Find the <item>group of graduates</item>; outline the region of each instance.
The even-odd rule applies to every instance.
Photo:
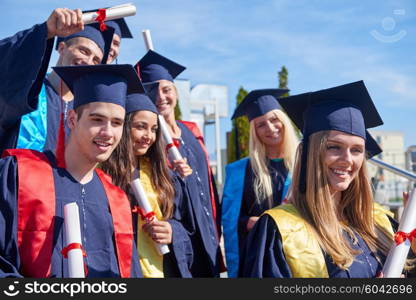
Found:
[[[45,22],[0,41],[0,150],[3,154],[0,160],[0,277],[68,277],[67,244],[64,223],[64,205],[73,202],[78,203],[82,244],[86,277],[219,277],[227,269],[229,277],[379,277],[398,225],[390,212],[374,202],[366,168],[366,159],[382,151],[366,129],[381,125],[382,121],[362,81],[315,92],[282,98],[287,89],[252,90],[236,109],[232,118],[247,116],[250,121],[249,157],[228,165],[221,206],[202,135],[195,123],[176,120],[174,110],[178,100],[174,79],[186,68],[151,50],[133,65],[111,64],[117,58],[123,38],[132,37],[124,18],[99,24],[83,25],[81,10],[55,9]],[[173,160],[167,157],[168,148],[161,132],[159,117],[163,117],[183,159]],[[148,214],[140,207],[130,185],[136,178],[140,179],[154,213]],[[52,72],[47,72],[55,38],[59,59]],[[155,243],[168,245],[170,252],[162,255],[156,250]],[[220,239],[223,230],[226,262],[220,248]],[[301,130],[303,137],[300,144],[292,122]],[[410,259],[406,268],[413,267]]]

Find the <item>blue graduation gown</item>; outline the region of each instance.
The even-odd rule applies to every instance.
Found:
[[[247,227],[248,219],[252,216],[259,216],[267,209],[281,204],[286,194],[291,182],[291,178],[284,164],[283,159],[277,159],[269,160],[268,170],[272,180],[273,202],[271,207],[266,199],[262,199],[261,204],[258,203],[254,190],[254,174],[248,157],[240,160],[227,165],[226,170],[226,178],[224,188],[222,203],[222,220],[224,235],[224,242],[227,261],[227,269],[229,277],[237,277],[239,268],[241,253],[244,247],[248,232]]]
[[[187,158],[187,162],[193,170],[193,173],[185,178],[185,186],[189,199],[189,203],[182,206],[181,215],[184,220],[183,223],[188,232],[192,233],[191,238],[194,255],[191,271],[193,277],[219,277],[220,267],[219,263],[220,253],[219,240],[215,222],[213,218],[212,206],[210,196],[208,168],[205,157],[205,153],[198,141],[190,130],[184,124],[177,122],[181,130],[181,143],[179,150],[182,156]]]
[[[64,205],[71,202],[76,202],[79,207],[82,243],[87,255],[85,259],[88,270],[88,277],[120,277],[114,242],[114,228],[107,198],[101,182],[95,172],[91,182],[84,184],[80,184],[64,169],[53,167],[53,176],[55,185],[56,201],[53,248],[51,264],[51,277],[68,277],[68,270],[67,259],[63,258],[61,251],[66,244],[64,228],[63,211]],[[7,157],[0,160],[0,277],[23,277],[19,272],[21,266],[17,243],[17,184],[18,178],[16,161],[14,157]],[[133,243],[132,252],[132,262],[131,277],[142,277],[135,243]],[[30,175],[26,174],[25,180],[30,180]],[[53,159],[52,155],[48,152],[48,158]]]
[[[285,278],[292,277],[289,265],[287,264],[284,253],[281,236],[274,220],[268,215],[263,215],[256,224],[248,236],[247,243],[243,255],[243,262],[241,271],[242,277],[250,277],[261,278],[265,277],[280,278]],[[385,259],[385,257],[380,253],[376,256],[369,248],[362,238],[357,233],[356,236],[358,243],[354,244],[349,236],[345,233],[345,237],[349,240],[352,247],[361,251],[356,257],[353,263],[347,270],[343,270],[337,267],[329,256],[324,253],[326,266],[330,278],[374,278],[382,269]],[[395,227],[394,221],[391,220],[393,227]]]
[[[168,221],[172,228],[172,242],[169,246],[170,252],[163,257],[163,269],[165,278],[174,277],[191,278],[190,268],[191,268],[193,261],[193,250],[189,232],[187,231],[182,223],[184,219],[180,212],[190,210],[186,206],[189,201],[185,190],[184,182],[172,172],[172,176],[174,185],[175,193],[173,216]],[[138,215],[133,213],[133,221],[135,232],[137,233]],[[133,203],[137,203],[134,197],[130,191],[129,196]]]
[[[38,108],[34,111],[22,117],[20,127],[16,148],[23,149],[30,149],[40,151],[40,152],[49,150],[55,153],[59,130],[61,113],[64,113],[66,119],[67,112],[73,108],[73,101],[67,102],[62,101],[59,95],[50,83],[47,78],[45,78],[39,98]],[[64,122],[65,126],[65,137],[69,137],[70,131],[66,121]]]
[[[0,67],[2,71],[0,75],[0,154],[4,149],[11,148],[15,148],[19,132],[20,122],[22,116],[37,109],[38,105],[38,98],[47,69],[53,47],[54,39],[47,39],[47,28],[46,22],[35,26],[29,29],[21,31],[10,37],[4,39],[0,41]]]
[[[272,206],[270,206],[267,199],[260,199],[260,204],[257,200],[254,189],[254,174],[250,163],[249,161],[246,168],[242,201],[239,219],[239,230],[238,228],[240,250],[243,249],[248,234],[247,227],[248,219],[253,216],[260,216],[264,211],[281,204],[287,191],[288,185],[286,181],[288,175],[288,171],[286,168],[282,159],[276,160],[269,160],[269,171],[272,181],[273,201]]]

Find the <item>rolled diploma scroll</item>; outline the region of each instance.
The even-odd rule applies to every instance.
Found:
[[[81,244],[81,236],[80,225],[79,212],[78,205],[74,202],[64,205],[64,222],[67,246],[73,243],[77,243]],[[84,263],[83,254],[81,249],[73,249],[68,251],[68,269],[70,278],[84,278],[85,276]]]
[[[173,142],[173,140],[167,127],[166,121],[165,120],[163,116],[159,115],[158,118],[159,118],[159,122],[161,129],[165,142],[169,147],[168,151],[170,160],[179,160],[183,159],[178,149]],[[150,30],[147,29],[142,31],[144,40],[147,50],[154,50],[152,41],[150,33]]]
[[[390,250],[383,268],[384,277],[389,278],[398,278],[401,276],[410,248],[411,244],[408,238],[406,240],[398,245],[395,242]],[[416,228],[416,189],[413,189],[408,201],[407,205],[404,210],[401,219],[398,230],[407,233],[409,233]]]
[[[158,115],[161,131],[165,141],[166,145],[169,145],[168,153],[170,160],[181,160],[183,159],[178,149],[174,143],[169,131],[167,127],[166,121],[162,115]]]
[[[107,21],[121,18],[135,15],[136,13],[136,8],[133,4],[129,3],[112,7],[106,9],[106,16],[105,21]],[[98,15],[97,12],[88,12],[90,13],[85,13],[82,15],[82,19],[85,25],[86,24],[97,23],[96,19]]]
[[[153,210],[147,198],[144,190],[140,180],[141,179],[137,178],[132,181],[131,186],[136,199],[138,202],[139,206],[143,209],[146,214],[152,212]],[[169,247],[165,244],[161,244],[155,243],[156,248],[160,255],[163,255],[169,253]]]
[[[150,33],[150,30],[146,29],[142,31],[143,36],[145,44],[147,50],[154,50],[154,49]]]

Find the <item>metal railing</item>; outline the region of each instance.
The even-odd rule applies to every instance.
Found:
[[[416,184],[416,174],[410,172],[396,167],[380,160],[373,158],[367,160],[372,164],[376,166],[391,172],[399,176],[407,179],[414,184]],[[403,202],[386,202],[388,203],[383,203],[384,205],[388,205],[391,210],[395,211],[397,219],[400,219],[402,211],[401,209],[403,205]],[[413,187],[412,190],[414,189]]]
[[[401,169],[389,164],[377,159],[373,158],[369,159],[369,162],[379,167],[387,170],[397,175],[405,178],[411,181],[416,182],[416,174],[410,172],[405,170]]]

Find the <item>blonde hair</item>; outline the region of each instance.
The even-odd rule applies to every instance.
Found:
[[[379,250],[383,255],[387,255],[393,241],[391,235],[375,223],[373,216],[373,196],[367,170],[365,158],[358,174],[352,181],[347,189],[342,192],[340,203],[336,203],[332,198],[325,169],[324,161],[329,131],[322,131],[312,134],[309,138],[309,142],[307,158],[307,182],[305,195],[299,192],[299,181],[301,165],[302,143],[298,148],[291,187],[289,192],[288,199],[297,209],[319,242],[323,250],[329,255],[338,267],[345,270],[352,264],[355,255],[360,254],[358,250],[352,249],[348,241],[343,236],[344,231],[355,241],[354,231],[359,234],[376,255]]]
[[[254,119],[250,123],[249,146],[249,154],[250,162],[254,175],[254,189],[256,197],[256,201],[260,203],[263,199],[267,199],[270,209],[273,205],[273,198],[272,181],[268,169],[269,161],[266,155],[266,147],[260,140],[257,135],[255,130]],[[283,136],[281,146],[282,157],[286,168],[290,174],[293,170],[293,167],[296,150],[298,144],[298,140],[293,126],[286,114],[282,111],[277,109],[272,111],[275,115],[283,124]]]

